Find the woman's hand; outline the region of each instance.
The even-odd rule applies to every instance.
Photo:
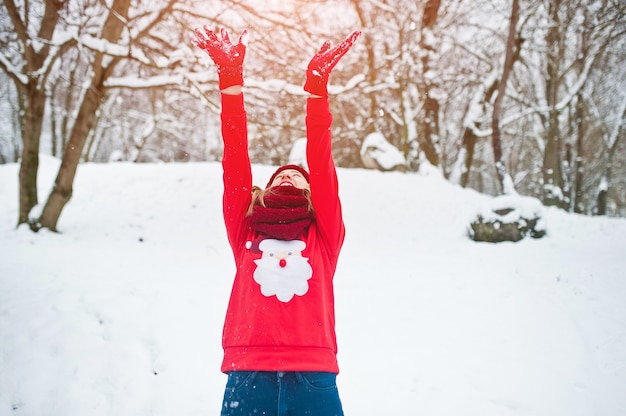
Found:
[[[331,49],[331,43],[327,40],[311,60],[308,66],[306,74],[306,82],[303,89],[308,92],[313,96],[324,97],[328,96],[327,86],[330,73],[339,61],[350,49],[361,34],[361,31],[355,31],[340,43]]]
[[[207,53],[216,65],[219,79],[219,89],[224,90],[230,87],[243,85],[243,64],[245,56],[247,44],[248,34],[247,30],[243,31],[237,44],[232,44],[227,31],[222,27],[219,37],[216,33],[204,26],[203,29],[195,29],[196,38],[192,38],[192,43]]]

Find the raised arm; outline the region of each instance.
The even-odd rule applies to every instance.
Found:
[[[203,29],[195,29],[196,37],[192,41],[196,46],[205,51],[216,65],[218,75],[222,101],[222,136],[224,143],[224,154],[222,159],[224,188],[223,201],[223,211],[228,237],[232,247],[242,244],[246,212],[251,200],[252,176],[248,152],[247,121],[242,90],[243,82],[243,65],[247,44],[247,31],[243,31],[237,44],[232,44],[227,31],[222,29],[219,36],[205,26]]]
[[[338,193],[338,183],[336,171],[332,156],[331,133],[330,127],[332,122],[332,116],[329,110],[328,97],[321,98],[308,98],[307,105],[306,127],[307,131],[307,145],[306,150],[307,162],[310,173],[309,179],[312,203],[314,208],[317,226],[325,240],[330,244],[337,253],[343,242],[344,230],[341,206]]]
[[[332,49],[330,41],[326,41],[310,61],[307,70],[304,89],[312,95],[307,101],[307,114],[306,118],[307,138],[307,162],[310,172],[311,196],[316,216],[317,225],[325,239],[337,253],[342,245],[345,232],[342,216],[342,212],[338,192],[338,183],[336,171],[332,156],[331,133],[332,116],[329,107],[327,86],[329,77],[331,72],[338,62],[349,50],[362,33],[356,30]]]

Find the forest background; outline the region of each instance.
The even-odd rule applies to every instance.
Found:
[[[18,224],[28,223],[32,229],[55,228],[61,212],[71,197],[74,180],[81,163],[118,161],[149,162],[217,161],[221,158],[220,105],[216,71],[207,56],[190,43],[194,27],[227,28],[235,41],[244,28],[251,33],[244,69],[252,163],[275,165],[287,163],[294,144],[304,137],[304,74],[309,59],[327,38],[336,43],[354,30],[363,30],[363,36],[332,73],[330,89],[333,110],[333,150],[337,166],[416,172],[428,165],[440,170],[448,181],[492,195],[515,192],[539,198],[546,205],[555,205],[567,211],[591,215],[626,216],[626,2],[619,0],[336,0],[179,1],[113,0],[24,1],[4,0],[0,6],[0,163],[20,162]],[[37,178],[40,153],[60,158],[61,164],[47,201],[38,201]],[[371,165],[379,149],[366,138],[380,135],[402,155],[402,163]]]

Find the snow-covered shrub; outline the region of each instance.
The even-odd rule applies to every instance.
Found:
[[[494,198],[475,215],[468,228],[468,232],[471,238],[476,241],[496,242],[509,241],[516,242],[528,236],[535,238],[540,238],[546,235],[546,229],[543,217],[544,208],[539,199],[517,195],[505,195]]]
[[[403,153],[397,148],[389,142],[386,139],[381,133],[370,133],[364,140],[360,152],[361,159],[365,167],[369,169],[375,169],[383,171],[390,171],[395,170],[406,171],[406,162]]]

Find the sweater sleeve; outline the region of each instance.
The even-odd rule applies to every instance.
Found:
[[[241,245],[246,231],[245,215],[251,200],[252,178],[250,161],[248,153],[247,122],[243,94],[235,95],[222,94],[222,110],[221,114],[222,128],[222,136],[224,144],[224,150],[222,159],[224,192],[223,197],[223,214],[229,243],[234,250]]]
[[[343,243],[345,232],[340,201],[338,193],[338,182],[335,165],[332,157],[331,134],[332,115],[330,111],[328,98],[308,98],[307,103],[306,125],[307,131],[307,144],[306,153],[310,176],[311,197],[316,217],[317,226],[328,246],[337,256]]]

